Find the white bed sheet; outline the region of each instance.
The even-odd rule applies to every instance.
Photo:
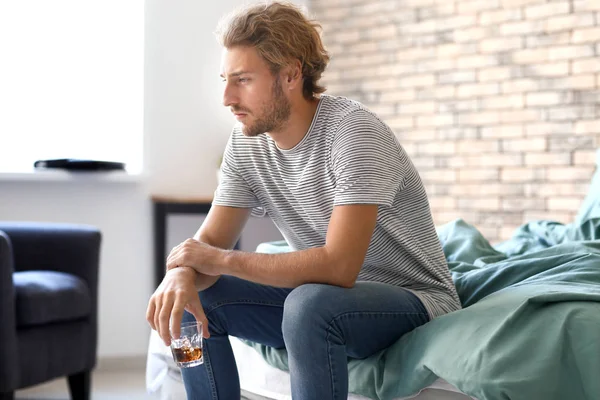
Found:
[[[247,399],[253,399],[291,400],[289,373],[280,370],[271,366],[252,348],[234,337],[230,337],[230,339],[238,368],[243,397]],[[146,384],[148,392],[157,400],[185,400],[185,393],[179,369],[173,362],[169,348],[162,343],[156,332],[152,330],[148,353],[146,375]],[[462,393],[456,388],[442,379],[438,379],[435,383],[410,397],[400,398],[394,400],[469,400],[473,398]],[[368,400],[363,396],[350,394],[348,400]]]

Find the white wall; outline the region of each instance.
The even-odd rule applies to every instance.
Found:
[[[150,189],[152,193],[159,194],[187,196],[212,196],[216,183],[216,171],[219,159],[231,130],[233,120],[229,111],[222,105],[220,71],[221,50],[213,34],[219,17],[244,2],[240,0],[221,0],[217,2],[202,2],[195,0],[178,1],[176,8],[172,2],[160,0],[150,0],[146,2],[145,135],[145,169],[151,174]]]
[[[216,185],[216,171],[220,157],[234,122],[231,113],[222,104],[222,85],[220,73],[221,49],[213,33],[219,18],[236,7],[249,2],[240,0],[223,0],[206,2],[195,0],[181,0],[175,3],[162,0],[147,0],[146,5],[145,92],[145,169],[151,174],[150,189],[152,193],[161,195],[198,196],[212,196]],[[305,5],[307,1],[301,0],[295,4]]]
[[[141,356],[146,353],[149,328],[144,318],[147,302],[153,290],[152,276],[151,194],[174,196],[211,196],[216,186],[216,166],[233,124],[231,115],[221,104],[221,84],[219,76],[220,49],[212,33],[220,16],[244,1],[240,0],[221,0],[217,2],[203,2],[195,0],[182,0],[175,3],[162,0],[146,0],[145,67],[144,167],[147,174],[146,182],[77,181],[17,182],[0,179],[0,220],[56,221],[93,224],[103,232],[100,274],[100,316],[99,357]],[[200,219],[172,218],[169,227],[169,245],[193,234]],[[263,222],[256,222],[261,231],[272,232]],[[251,249],[255,243],[246,243]]]

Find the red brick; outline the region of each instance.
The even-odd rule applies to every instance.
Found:
[[[500,198],[496,197],[481,197],[477,198],[458,198],[458,209],[481,210],[500,210]]]
[[[501,174],[501,181],[506,182],[526,182],[543,180],[545,177],[545,170],[528,167],[508,167],[502,169]]]
[[[526,76],[531,77],[533,76],[538,77],[548,77],[565,76],[569,75],[570,67],[570,61],[561,61],[561,62],[538,64],[528,66],[528,70]]]
[[[501,206],[503,210],[509,211],[542,210],[546,210],[546,203],[545,199],[541,198],[533,198],[516,197],[512,198],[508,198],[502,199]]]
[[[583,29],[574,30],[572,34],[572,42],[576,44],[585,43],[597,43],[600,39],[600,27],[593,28]]]
[[[422,75],[416,75],[404,77],[398,80],[399,87],[404,88],[431,86],[435,83],[435,76],[432,74],[424,74]],[[387,86],[388,88],[394,86]]]
[[[557,182],[549,182],[545,181],[543,182],[528,183],[524,184],[526,196],[533,196],[545,198],[546,197],[569,196],[577,196],[582,198],[589,192],[589,182],[572,183],[566,182],[567,183]]]
[[[453,141],[447,141],[445,142],[437,141],[426,143],[421,143],[417,144],[417,150],[419,154],[454,154],[456,151],[456,143]]]
[[[500,83],[488,83],[484,84],[480,83],[475,83],[473,84],[462,84],[458,86],[456,94],[458,98],[465,98],[495,95],[500,93]]]
[[[416,99],[416,93],[414,89],[405,89],[403,90],[392,90],[394,91],[389,90],[382,93],[380,100],[383,103],[412,101]]]
[[[426,102],[408,102],[399,104],[398,109],[398,114],[408,114],[412,115],[431,114],[435,113],[436,107],[436,103],[431,101]]]
[[[523,94],[512,94],[510,95],[506,95],[489,97],[485,97],[481,99],[482,107],[484,109],[519,109],[524,108],[525,103]]]
[[[587,13],[583,13],[564,15],[548,18],[545,22],[545,32],[568,31],[575,29],[593,26],[595,22],[594,14],[591,12]]]
[[[571,162],[571,155],[567,153],[530,153],[525,155],[525,164],[529,166],[546,166],[569,165]]]
[[[507,138],[524,137],[524,127],[521,125],[515,125],[503,124],[503,125],[484,127],[481,128],[481,138]]]
[[[545,211],[525,211],[524,216],[524,221],[546,220],[550,220],[558,222],[565,224],[573,221],[573,217],[572,213],[552,211],[553,212]]]
[[[600,58],[594,57],[593,58],[573,60],[571,62],[571,72],[574,74],[578,74],[595,73],[600,72]]]
[[[491,35],[490,29],[482,27],[471,27],[463,29],[453,31],[453,38],[455,42],[459,43],[477,41],[482,39]]]
[[[436,197],[431,196],[429,199],[430,206],[438,210],[444,209],[448,210],[452,210],[456,208],[457,204],[457,199],[453,197],[445,196],[434,196]]]
[[[526,122],[533,121],[539,121],[541,118],[541,113],[537,110],[529,110],[523,109],[525,110],[519,110],[501,111],[501,122],[504,123]]]
[[[457,142],[457,150],[459,154],[470,153],[498,153],[500,149],[500,145],[498,140],[463,140]]]
[[[555,15],[568,14],[570,11],[570,1],[563,1],[561,2],[532,5],[525,8],[525,19],[536,19],[549,17]]]
[[[568,92],[558,91],[548,91],[546,92],[530,93],[526,95],[526,102],[527,106],[541,106],[558,105],[567,103],[571,103],[573,98],[572,93]]]
[[[483,26],[493,26],[503,22],[509,21],[518,20],[522,19],[523,13],[521,9],[517,8],[503,8],[501,9],[481,12],[479,16],[479,24]]]
[[[526,21],[507,22],[499,25],[500,34],[504,36],[519,35],[529,35],[540,34],[544,32],[545,20],[530,20]]]
[[[510,81],[503,82],[501,85],[501,93],[518,93],[535,91],[539,90],[540,86],[540,82],[538,80],[526,78],[527,79],[518,79]]]
[[[462,114],[458,114],[458,123],[461,125],[492,125],[500,123],[500,113],[491,111],[486,112],[482,112]]]
[[[495,67],[483,69],[479,70],[477,75],[478,81],[482,82],[497,81],[505,81],[514,77],[514,67],[510,66],[498,66],[500,67]]]
[[[524,152],[535,152],[546,151],[547,145],[546,138],[542,138],[534,137],[535,138],[517,139],[502,139],[502,151],[507,153]]]
[[[556,122],[552,123],[546,122],[542,122],[540,123],[533,123],[525,125],[525,131],[527,136],[548,136],[557,134],[573,133],[573,122]]]
[[[553,211],[577,211],[581,204],[582,199],[575,197],[560,197],[556,198],[547,198],[547,206],[548,210]]]
[[[504,182],[497,181],[485,182],[460,182],[460,184],[455,184],[450,187],[449,194],[455,196],[465,196],[478,195],[482,193],[491,196],[500,196],[498,197],[513,195],[517,195],[521,196],[524,195],[524,185],[518,183],[512,182],[508,185]]]
[[[549,60],[552,61],[568,59],[573,59],[590,57],[594,56],[595,52],[594,47],[591,45],[583,44],[585,45],[580,45],[558,46],[549,48],[548,57]]]
[[[446,182],[455,182],[457,174],[456,171],[450,170],[442,170],[439,169],[435,170],[424,171],[418,172],[423,180],[429,183]]]
[[[421,128],[422,127],[432,127],[449,126],[454,124],[454,116],[450,114],[437,114],[439,115],[423,116],[417,116],[417,127]]]
[[[546,178],[548,182],[588,182],[591,177],[594,170],[593,166],[582,166],[578,167],[548,167],[547,170],[547,178]]]
[[[461,218],[462,218],[463,214],[458,211],[448,211],[440,210],[442,211],[434,210],[433,213],[433,217],[436,226],[439,226],[455,220]]]
[[[480,182],[487,182],[499,180],[500,172],[499,168],[474,168],[472,169],[464,169],[458,170],[458,182],[471,182],[475,181]]]
[[[499,227],[498,239],[501,241],[505,241],[510,239],[514,234],[520,226],[520,225],[503,225]]]
[[[597,151],[591,150],[580,150],[582,151],[577,151],[573,153],[574,159],[574,165],[595,165],[597,157]]]
[[[525,42],[521,37],[515,36],[517,37],[508,37],[492,38],[483,40],[479,42],[479,51],[484,54],[487,53],[495,53],[512,50],[516,50],[524,48]]]
[[[575,133],[580,134],[600,134],[600,119],[596,120],[583,120],[575,122]]]

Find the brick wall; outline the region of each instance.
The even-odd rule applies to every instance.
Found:
[[[540,218],[571,222],[586,192],[594,169],[595,151],[600,144],[600,0],[547,1],[543,0],[362,0],[312,0],[309,5],[310,12],[323,24],[323,38],[333,58],[324,78],[329,93],[347,96],[362,102],[380,115],[394,130],[418,169],[426,185],[436,224],[441,224],[459,217],[476,226],[493,242],[509,238],[511,232],[524,221]]]

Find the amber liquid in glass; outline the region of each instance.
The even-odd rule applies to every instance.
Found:
[[[174,356],[177,362],[186,363],[198,360],[202,357],[202,348],[198,347],[184,347],[178,348],[174,348],[173,351]]]

